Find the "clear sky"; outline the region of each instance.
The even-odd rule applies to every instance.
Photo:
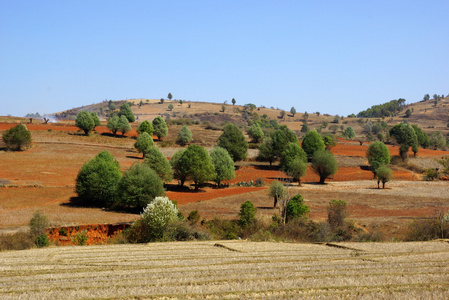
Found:
[[[170,91],[175,99],[199,101],[221,102],[235,98],[238,104],[250,103],[289,110],[293,105],[298,112],[316,112],[345,115],[397,98],[405,98],[408,103],[421,100],[424,94],[449,94],[449,1],[379,0],[247,1],[243,0],[125,1],[100,0],[78,1],[32,1],[0,0],[0,115],[22,116],[29,112],[52,113],[109,99],[116,100],[138,98],[165,98]]]

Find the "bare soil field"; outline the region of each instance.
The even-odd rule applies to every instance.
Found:
[[[40,210],[47,214],[53,226],[61,226],[91,224],[107,224],[134,221],[139,215],[107,211],[97,208],[75,207],[70,200],[77,195],[74,191],[76,175],[83,164],[105,149],[115,156],[124,170],[133,163],[142,161],[141,156],[133,149],[135,131],[121,137],[114,137],[107,133],[107,129],[103,126],[97,127],[97,134],[85,136],[78,132],[78,128],[73,126],[73,121],[68,121],[61,124],[27,124],[28,128],[32,131],[33,147],[24,152],[0,152],[0,231],[5,231],[25,226],[35,211]],[[314,184],[319,180],[309,167],[307,175],[302,180],[303,186],[298,188],[295,184],[289,188],[290,193],[301,193],[311,208],[311,218],[320,220],[325,218],[327,203],[333,199],[341,199],[348,202],[352,219],[365,226],[380,224],[385,232],[391,231],[392,236],[399,232],[399,228],[414,218],[431,216],[433,206],[437,201],[449,206],[449,198],[439,190],[447,188],[447,182],[421,182],[421,175],[398,167],[394,167],[394,181],[387,184],[387,190],[377,190],[371,172],[366,165],[366,145],[360,146],[357,142],[341,140],[332,150],[339,162],[339,171],[322,186]],[[228,182],[230,188],[216,188],[210,184],[196,193],[191,188],[179,189],[175,180],[168,187],[167,195],[178,203],[182,212],[186,214],[193,210],[198,210],[202,216],[209,219],[216,217],[235,218],[242,202],[250,199],[259,207],[258,214],[268,218],[276,211],[271,208],[273,200],[268,197],[267,185],[274,180],[284,179],[285,175],[275,166],[271,167],[266,163],[248,161],[238,163],[236,178]],[[207,147],[212,145],[222,131],[206,130],[199,126],[193,126],[194,135],[205,138],[195,138],[195,141]],[[449,152],[420,149],[418,157],[409,159],[426,165]],[[263,187],[237,187],[235,183],[253,181],[260,178],[267,184]],[[170,147],[159,148],[168,158],[181,147],[173,143]],[[167,140],[174,140],[180,126],[172,126]],[[14,125],[18,120],[0,124],[0,133]],[[257,150],[250,150],[250,156],[254,157]],[[397,147],[391,146],[390,151],[394,154]]]
[[[447,299],[449,295],[449,245],[447,241],[408,243],[350,243],[314,244],[232,241],[182,242],[123,245],[63,247],[4,252],[0,253],[0,299],[14,299],[216,299],[231,298],[246,299],[416,299]]]

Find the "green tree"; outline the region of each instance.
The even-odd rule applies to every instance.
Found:
[[[289,222],[295,219],[300,219],[298,218],[306,217],[307,215],[310,211],[309,207],[305,203],[304,199],[301,194],[297,194],[290,199],[286,207],[286,221]]]
[[[139,153],[142,153],[142,158],[145,158],[150,149],[154,144],[154,142],[151,136],[146,132],[142,132],[137,138],[137,139],[134,145],[135,149],[137,149]]]
[[[137,132],[140,134],[144,132],[147,132],[152,138],[153,132],[153,125],[147,120],[146,120],[139,124],[139,125],[137,129]]]
[[[170,94],[169,92],[167,97],[170,101],[173,97],[171,93]]]
[[[165,121],[162,117],[159,116],[155,118],[152,123],[153,125],[154,133],[158,138],[158,140],[162,140],[162,137],[165,137],[168,133],[168,127]]]
[[[163,182],[168,183],[173,179],[173,171],[171,166],[168,160],[156,146],[151,146],[148,151],[147,157],[144,162],[147,164],[156,172]]]
[[[131,125],[130,125],[128,120],[126,116],[122,115],[123,116],[120,116],[118,123],[118,132],[119,130],[122,134],[123,137],[124,135],[124,134],[130,131],[131,131]]]
[[[320,178],[319,183],[324,185],[325,180],[330,176],[336,173],[338,169],[338,164],[335,158],[332,153],[326,150],[319,150],[314,153],[312,160],[312,169],[318,174]]]
[[[304,123],[302,126],[300,131],[303,133],[307,133],[309,131],[309,127],[308,127],[307,123]]]
[[[351,139],[355,137],[355,133],[353,128],[350,126],[348,126],[345,130],[343,135],[347,138]]]
[[[210,152],[210,156],[214,167],[215,173],[214,180],[220,188],[221,181],[235,179],[234,162],[226,149],[219,147],[214,147]]]
[[[425,132],[415,124],[411,126],[414,130],[417,137],[418,144],[423,148],[426,148],[430,146],[429,136],[428,136],[426,132]]]
[[[76,180],[76,192],[81,199],[94,206],[101,206],[105,205],[108,206],[113,205],[117,190],[117,184],[121,177],[120,166],[117,160],[107,151],[103,151],[98,154],[88,162],[83,165],[78,174]]]
[[[281,110],[280,113],[280,117],[282,120],[285,116],[286,112],[283,110]]]
[[[308,157],[312,157],[316,151],[322,150],[326,149],[323,141],[320,135],[316,130],[314,130],[307,132],[307,133],[303,139],[302,143],[302,147],[306,153]]]
[[[264,136],[264,134],[259,124],[258,123],[254,123],[250,128],[248,131],[248,135],[252,138],[255,143],[259,143],[262,139]]]
[[[270,138],[269,136],[264,138],[261,145],[259,145],[258,159],[264,161],[268,161],[270,165],[271,166],[274,161],[275,161],[277,157],[275,151],[274,153],[273,143],[271,137]]]
[[[130,122],[135,122],[135,116],[131,109],[130,105],[126,102],[121,105],[119,114],[117,114],[121,117],[122,116],[126,116],[127,120]]]
[[[415,132],[413,128],[410,124],[402,123],[395,125],[390,131],[390,136],[393,136],[400,145],[401,145],[400,150],[400,155],[403,160],[407,159],[407,155],[408,149],[414,145],[416,146],[418,144],[418,140]]]
[[[75,125],[81,129],[82,130],[83,130],[86,135],[90,135],[89,134],[95,127],[95,122],[93,119],[91,114],[87,111],[81,111],[77,116],[76,118]]]
[[[114,137],[119,129],[119,122],[120,118],[117,116],[112,116],[114,117],[110,117],[107,124],[107,128],[114,134]]]
[[[280,128],[275,131],[272,137],[272,141],[273,145],[272,145],[275,155],[280,158],[288,143],[293,142],[298,142],[298,140],[296,134],[291,130],[286,127],[288,126],[282,125]]]
[[[112,111],[116,109],[116,106],[112,100],[109,100],[108,107],[110,111]]]
[[[296,109],[293,107],[291,107],[290,112],[292,115],[294,117],[296,113]]]
[[[251,224],[255,222],[256,207],[255,207],[251,201],[247,201],[241,204],[239,215],[240,217],[240,223],[243,228],[244,228]]]
[[[101,124],[101,122],[96,112],[91,112],[91,116],[94,122],[94,130],[96,126],[100,126]]]
[[[178,210],[176,206],[168,197],[163,197],[159,196],[154,198],[154,200],[147,205],[141,215],[143,224],[146,232],[145,236],[149,237],[147,241],[157,241],[162,239],[169,226],[178,220],[177,216],[178,214]]]
[[[231,101],[234,106],[236,104],[236,100],[233,98],[232,97],[232,101]]]
[[[234,124],[228,123],[224,128],[222,135],[218,138],[218,146],[226,149],[229,153],[234,161],[240,161],[246,159],[247,156],[248,144],[243,134]]]
[[[383,190],[385,187],[385,183],[391,180],[392,176],[392,170],[384,164],[381,164],[376,170],[376,176],[378,180],[377,182],[378,186],[378,188],[380,188],[379,185],[381,181]]]
[[[182,145],[184,145],[192,141],[193,139],[192,133],[190,129],[185,125],[178,131],[177,141]]]
[[[280,168],[285,171],[294,159],[297,158],[301,159],[303,162],[307,162],[307,156],[305,152],[299,145],[297,142],[291,142],[287,144],[287,145],[281,156],[280,164]]]
[[[282,183],[282,182],[275,180],[270,184],[269,191],[269,195],[274,198],[274,202],[273,207],[276,208],[277,206],[278,200],[286,195],[286,192]]]
[[[168,106],[168,110],[172,111],[174,107],[173,104],[169,104]]]
[[[123,176],[119,182],[117,191],[119,204],[125,207],[135,208],[139,210],[145,208],[148,204],[152,202],[155,197],[165,195],[165,191],[161,180],[155,171],[146,163],[140,164],[135,162],[123,175]]]
[[[412,111],[409,109],[407,109],[405,113],[405,117],[408,118],[412,115]]]
[[[325,150],[329,150],[337,145],[337,141],[335,137],[332,133],[327,133],[323,138],[323,142],[325,146]]]
[[[189,145],[185,152],[182,155],[180,159],[180,163],[184,164],[187,168],[188,178],[194,181],[195,190],[198,190],[201,185],[206,181],[211,180],[215,177],[214,168],[212,161],[210,156],[203,146],[195,145]]]
[[[31,142],[31,134],[25,125],[19,124],[6,131],[2,136],[4,142],[8,150],[14,150],[21,151],[25,149],[30,146]]]
[[[382,142],[380,141],[376,141],[372,143],[371,143],[367,150],[366,154],[368,158],[368,162],[370,166],[371,171],[376,175],[376,170],[379,166],[384,165],[388,165],[390,162],[390,153],[387,146]]]
[[[432,133],[429,138],[429,143],[432,148],[436,150],[442,148],[446,146],[446,140],[443,134],[439,131]]]
[[[424,101],[426,101],[430,99],[430,95],[429,94],[425,94],[423,98]]]
[[[185,180],[187,179],[189,170],[188,161],[189,158],[187,156],[183,156],[185,149],[182,149],[178,151],[171,157],[170,163],[172,167],[175,179],[178,179],[181,186],[184,186]]]
[[[294,181],[298,181],[298,185],[301,186],[301,177],[305,176],[305,175],[307,171],[307,165],[302,158],[297,157],[293,159],[289,165],[283,169],[285,174],[292,177]]]

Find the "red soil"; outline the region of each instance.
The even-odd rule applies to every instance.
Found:
[[[123,224],[99,224],[89,225],[71,226],[65,227],[51,228],[47,230],[49,240],[60,246],[75,245],[74,238],[77,234],[82,233],[85,229],[88,239],[87,237],[86,245],[101,244],[105,244],[109,239],[113,239],[117,233],[121,232],[129,226],[129,224]]]

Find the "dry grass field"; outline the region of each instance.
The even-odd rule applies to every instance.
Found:
[[[11,299],[261,299],[449,299],[449,245],[447,241],[403,243],[359,243],[311,244],[233,241],[184,242],[125,245],[64,247],[4,252],[0,253],[0,299]]]

